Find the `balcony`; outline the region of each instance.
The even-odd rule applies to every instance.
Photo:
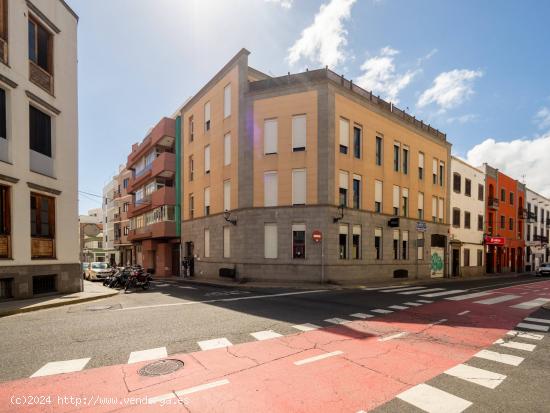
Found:
[[[535,223],[537,220],[537,218],[534,212],[530,211],[528,211],[527,214],[527,218],[528,222],[533,223]]]
[[[151,131],[147,137],[139,144],[134,144],[131,152],[127,159],[127,168],[129,169],[150,150],[156,146],[172,147],[175,141],[175,120],[170,118],[162,118]]]
[[[176,238],[176,225],[175,221],[165,221],[151,224],[145,227],[136,229],[130,230],[128,236],[128,242],[137,241],[146,239],[157,238]]]
[[[119,190],[115,190],[113,193],[113,199],[115,199],[121,197],[121,191]]]
[[[165,152],[162,153],[145,169],[134,175],[130,180],[127,188],[129,193],[133,193],[147,182],[156,177],[163,177],[170,178],[174,176],[176,171],[176,158],[175,153]]]
[[[499,202],[498,198],[489,198],[488,203],[488,207],[491,209],[498,209],[499,205]]]
[[[53,95],[53,87],[54,85],[53,80],[53,76],[32,61],[29,60],[29,75],[30,81],[37,85],[50,94]]]
[[[540,242],[542,244],[547,244],[548,242],[548,237],[541,235],[534,235],[533,240],[536,242]]]
[[[134,217],[150,210],[150,209],[158,207],[164,205],[175,205],[176,201],[176,192],[174,187],[166,187],[166,186],[155,191],[143,199],[137,204],[131,204],[128,209],[127,215],[128,219]]]

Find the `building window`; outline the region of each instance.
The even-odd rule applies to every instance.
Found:
[[[420,220],[424,220],[424,194],[421,192],[419,192],[418,195],[418,219]]]
[[[409,204],[408,199],[408,190],[407,188],[403,188],[401,192],[402,192],[402,208],[403,216],[406,217],[408,216],[408,208]]]
[[[54,198],[35,193],[31,193],[30,197],[31,209],[31,238],[31,254],[32,258],[52,258],[55,256],[54,249],[55,227],[55,202]]]
[[[356,259],[357,260],[361,259],[361,226],[359,225],[354,225],[352,231],[352,259]]]
[[[419,158],[418,175],[420,180],[423,180],[424,178],[424,154],[421,152],[419,152]]]
[[[433,222],[437,222],[437,206],[438,200],[437,202],[437,197],[432,197],[432,220]]]
[[[453,173],[453,191],[457,193],[460,193],[461,191],[461,178],[460,174],[456,173]]]
[[[210,158],[210,145],[206,145],[204,149],[204,166],[205,174],[209,174],[210,172],[210,165],[211,167]]]
[[[484,201],[484,186],[482,184],[478,184],[478,200],[480,201]]]
[[[273,154],[277,154],[278,138],[278,123],[277,119],[269,119],[264,121],[264,154],[266,155]]]
[[[482,266],[483,264],[483,251],[481,250],[477,250],[477,266]]]
[[[375,258],[378,260],[382,259],[382,229],[380,228],[375,228],[374,246],[375,248]]]
[[[224,137],[224,166],[227,166],[231,164],[231,135],[227,133]]]
[[[124,202],[123,205],[123,209],[122,207],[123,212],[127,212],[129,207],[129,203],[128,202]]]
[[[45,71],[50,74],[52,73],[53,40],[53,36],[40,24],[33,19],[29,19],[28,24],[28,37],[29,59],[35,64]]]
[[[376,138],[375,149],[375,161],[377,166],[381,166],[382,164],[382,157],[383,153],[382,142],[382,138],[377,136]]]
[[[361,157],[362,131],[361,128],[357,126],[354,126],[353,134],[354,138],[353,144],[354,156],[355,158],[360,159]]]
[[[129,226],[124,226],[123,234],[126,236],[129,234]]]
[[[465,179],[465,195],[469,197],[471,197],[471,180],[469,179]]]
[[[442,198],[438,198],[438,215],[439,223],[443,223],[444,221],[444,199]]]
[[[504,202],[506,201],[506,193],[505,189],[501,189],[501,201]]]
[[[10,258],[11,252],[10,254],[11,239],[10,241],[11,229],[11,219],[10,196],[10,187],[2,185],[0,185],[0,258]]]
[[[305,259],[305,224],[292,224],[292,230],[293,234],[292,239],[293,244],[292,247],[293,259]]]
[[[129,178],[125,178],[123,181],[123,187],[124,189],[128,188],[129,180]]]
[[[444,185],[444,179],[445,175],[444,168],[445,170],[445,165],[443,161],[440,161],[439,170],[439,183],[442,188]]]
[[[210,215],[210,188],[208,187],[204,189],[204,215],[206,216]]]
[[[419,260],[423,260],[424,258],[424,232],[417,232],[417,259]]]
[[[395,172],[398,172],[399,170],[400,161],[399,156],[400,152],[400,148],[399,144],[394,144],[394,155],[393,168]]]
[[[278,231],[276,223],[265,223],[264,226],[264,257],[270,259],[274,259],[278,258]]]
[[[403,231],[402,234],[402,259],[404,260],[408,260],[409,256],[408,248],[409,246],[409,236],[408,238],[409,232],[407,231]]]
[[[0,88],[0,138],[7,139],[7,127],[6,114],[7,110],[6,103],[6,95],[5,90]],[[0,0],[0,4],[2,4],[1,0]]]
[[[224,118],[230,117],[231,113],[231,86],[230,84],[224,87]]]
[[[190,116],[188,120],[189,138],[189,142],[193,142],[194,140],[194,120],[193,116]]]
[[[501,220],[500,225],[501,229],[505,229],[505,216],[503,215],[501,215],[500,219],[501,217]]]
[[[375,181],[375,202],[374,209],[376,213],[381,213],[382,211],[383,188],[383,184],[382,181],[376,180]]]
[[[32,106],[29,106],[29,127],[30,149],[49,157],[52,157],[51,126],[51,120],[50,116],[43,112]]]
[[[339,205],[342,206],[347,207],[348,205],[347,198],[348,200],[348,185],[349,175],[348,173],[344,171],[340,171],[339,176]]]
[[[513,218],[509,218],[509,229],[511,232],[514,228],[514,223]]]
[[[206,102],[204,106],[204,127],[205,131],[209,131],[211,127],[211,109],[210,102]]]
[[[483,231],[484,227],[484,220],[483,215],[478,215],[478,225],[477,227],[478,231]]]
[[[402,156],[403,156],[402,164],[402,169],[404,174],[408,174],[409,164],[409,149],[408,147],[404,147]]]
[[[470,250],[468,249],[464,249],[464,261],[463,266],[465,267],[469,267],[470,265]]]
[[[399,230],[393,230],[393,256],[394,260],[398,260],[399,258]]]
[[[193,155],[190,155],[188,159],[189,165],[189,181],[193,181],[194,177],[194,162]]]
[[[509,194],[509,201],[510,205],[514,205],[514,194],[515,193],[511,192]]]
[[[460,226],[460,209],[457,208],[453,208],[453,214],[452,223],[453,227],[459,228]]]
[[[193,194],[189,194],[189,219],[193,219],[194,217],[194,198]]]
[[[347,259],[348,231],[348,225],[340,225],[339,228],[339,259]]]
[[[224,226],[223,229],[223,258],[230,258],[231,256],[231,242],[230,240],[231,230],[229,226]]]
[[[209,256],[210,258],[210,230],[208,229],[204,229],[204,257],[208,258]]]
[[[438,163],[437,159],[434,158],[432,164],[432,172],[433,184],[436,185],[437,183],[437,173]]]
[[[228,211],[231,210],[231,182],[230,180],[226,180],[223,185],[224,207],[224,211]]]
[[[360,209],[361,205],[361,177],[357,175],[353,175],[353,208],[358,209]]]
[[[306,205],[306,169],[296,169],[292,171],[292,205]]]
[[[341,118],[340,121],[340,126],[339,145],[339,149],[340,153],[345,154],[349,153],[348,152],[349,142],[349,121],[345,119]]]
[[[264,172],[264,206],[268,207],[278,206],[278,173],[274,171],[269,172]]]
[[[470,229],[471,225],[471,216],[470,212],[466,211],[464,213],[464,228],[469,229]]]
[[[400,190],[399,186],[393,185],[393,215],[395,216],[399,216]]]
[[[306,135],[307,137],[306,128],[306,115],[297,115],[292,117],[292,147],[294,152],[300,151],[304,151],[306,148]]]

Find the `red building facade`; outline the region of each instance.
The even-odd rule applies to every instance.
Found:
[[[524,235],[525,227],[525,200],[526,194],[525,185],[485,163],[484,168],[486,176],[486,231],[484,239],[486,258],[486,270],[488,274],[495,273],[518,272],[524,271],[524,263],[525,241]]]

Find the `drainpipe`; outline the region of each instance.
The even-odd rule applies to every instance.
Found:
[[[181,158],[181,116],[176,116],[176,136],[175,141],[176,163],[176,174],[175,178],[176,198],[175,214],[176,222],[176,233],[177,237],[181,237]]]

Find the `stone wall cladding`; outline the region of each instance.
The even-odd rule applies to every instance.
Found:
[[[337,208],[330,206],[297,206],[285,207],[240,209],[232,212],[232,217],[237,217],[239,223],[235,226],[226,222],[221,214],[182,223],[182,242],[193,241],[195,248],[195,278],[217,278],[219,267],[237,268],[238,277],[252,280],[309,282],[321,280],[321,245],[314,242],[311,238],[312,231],[316,229],[323,231],[325,281],[342,282],[363,282],[380,281],[392,279],[394,270],[403,269],[408,271],[409,279],[425,279],[430,277],[430,240],[432,234],[448,235],[448,225],[427,222],[425,237],[424,260],[417,260],[416,240],[417,236],[416,225],[417,220],[401,218],[399,230],[409,230],[409,260],[393,260],[393,228],[388,227],[389,216],[360,210],[346,209],[342,221],[333,224],[333,219],[338,213]],[[361,225],[361,238],[362,256],[361,260],[339,259],[338,251],[339,225],[349,224],[348,239],[348,254],[351,253],[351,243],[352,225]],[[264,223],[276,223],[278,227],[278,259],[264,259]],[[292,224],[306,224],[306,259],[292,259]],[[375,260],[374,233],[376,227],[383,228],[383,259]],[[223,258],[223,226],[229,226],[231,233],[231,258]],[[210,229],[210,257],[204,257],[204,228]]]
[[[7,278],[13,278],[13,298],[18,299],[33,298],[33,285],[32,280],[33,276],[44,275],[56,275],[56,284],[57,292],[61,294],[67,294],[81,291],[82,286],[81,282],[82,278],[81,266],[78,262],[74,264],[49,264],[39,265],[5,266],[0,266],[0,279]]]

